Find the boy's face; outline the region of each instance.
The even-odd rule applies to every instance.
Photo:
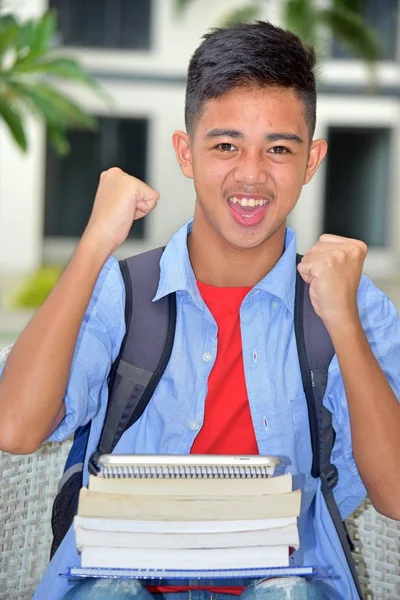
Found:
[[[326,143],[322,140],[310,141],[303,103],[291,89],[277,88],[235,88],[227,94],[207,102],[191,136],[181,132],[174,133],[174,146],[183,171],[186,176],[193,178],[196,192],[195,226],[201,228],[206,240],[211,235],[238,249],[254,248],[268,241],[282,239],[287,217],[295,206],[303,185],[311,179],[326,153]]]

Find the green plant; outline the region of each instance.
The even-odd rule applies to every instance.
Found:
[[[36,309],[40,307],[51,291],[61,276],[63,269],[58,266],[43,266],[27,277],[20,287],[11,298],[10,302],[11,308],[22,309]]]
[[[297,34],[307,44],[314,46],[320,54],[322,53],[321,36],[324,30],[329,32],[349,48],[351,52],[363,59],[371,66],[380,57],[380,47],[375,33],[367,24],[359,12],[360,0],[331,0],[330,5],[323,4],[317,0],[281,0],[283,9],[283,22],[284,26]],[[248,22],[259,18],[261,11],[261,6],[269,0],[251,0],[242,6],[227,13],[222,25],[229,25],[239,22]],[[175,0],[178,13],[180,13],[197,0]]]
[[[98,93],[102,93],[98,84],[76,60],[55,53],[54,42],[56,27],[56,21],[53,13],[47,11],[43,16],[37,19],[21,22],[12,14],[0,14],[0,117],[5,123],[18,146],[26,153],[28,146],[24,122],[27,112],[35,115],[42,119],[47,126],[49,141],[58,154],[68,154],[69,146],[66,134],[69,127],[96,129],[96,120],[74,101],[59,90],[52,82],[54,78],[82,84],[90,87]]]

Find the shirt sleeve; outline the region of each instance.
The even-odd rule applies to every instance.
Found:
[[[400,358],[400,324],[397,310],[386,294],[376,287],[369,278],[363,276],[360,285],[358,293],[358,303],[361,322],[372,350],[397,398],[400,399],[400,374],[399,370]],[[332,454],[332,461],[339,470],[339,481],[335,489],[335,498],[343,518],[347,517],[361,502],[366,495],[366,490],[357,469],[353,453],[349,413],[344,386],[337,359],[335,355],[329,369],[328,382],[324,405],[333,413],[333,425],[336,432],[336,439]],[[377,397],[377,411],[379,400]]]
[[[99,409],[102,401],[106,402],[108,393],[107,386],[107,379],[111,365],[118,355],[123,337],[125,333],[125,288],[117,260],[111,257],[104,266],[99,276],[87,310],[81,325],[74,353],[65,399],[65,417],[50,437],[48,441],[61,441],[69,436],[80,426],[85,424],[93,418]]]
[[[4,347],[0,347],[0,377],[3,370],[8,356],[12,348],[12,345],[11,345]]]

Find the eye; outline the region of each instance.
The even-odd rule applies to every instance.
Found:
[[[269,152],[273,154],[277,154],[281,155],[285,154],[290,153],[290,151],[287,147],[281,146],[275,146],[270,149]]]
[[[227,153],[231,152],[237,148],[232,144],[230,143],[221,143],[217,145],[216,148],[225,153]]]

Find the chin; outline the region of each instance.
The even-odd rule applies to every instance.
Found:
[[[235,249],[244,251],[253,249],[258,247],[262,245],[266,240],[266,238],[260,238],[259,236],[255,236],[252,238],[245,239],[233,238],[225,238],[229,245]]]

